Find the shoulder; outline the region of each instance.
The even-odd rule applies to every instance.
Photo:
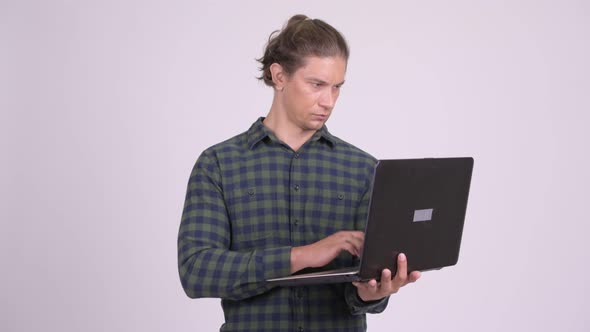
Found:
[[[336,136],[331,135],[331,140],[333,141],[335,150],[340,154],[354,161],[367,164],[370,166],[374,166],[378,160],[374,156],[352,144]]]
[[[241,133],[223,141],[212,146],[203,151],[202,156],[216,157],[221,158],[221,157],[230,158],[238,156],[250,150],[251,146],[266,136],[262,122],[263,118],[261,117],[252,124],[249,129]]]
[[[209,147],[202,152],[202,155],[207,156],[217,156],[230,153],[235,153],[248,148],[248,132],[246,131]]]
[[[234,160],[241,155],[244,151],[248,149],[248,132],[246,131],[209,147],[202,151],[195,163],[192,172],[193,175],[200,171],[205,171],[209,173],[218,173],[220,169],[220,164]]]

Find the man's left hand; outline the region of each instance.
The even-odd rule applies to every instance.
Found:
[[[366,302],[378,300],[390,295],[398,292],[400,288],[408,284],[416,281],[420,278],[421,274],[419,271],[414,271],[409,274],[407,272],[407,262],[405,254],[400,253],[397,258],[397,274],[392,278],[390,269],[384,269],[382,272],[380,282],[378,282],[374,279],[367,282],[353,282],[353,284],[357,289],[358,294],[361,299]]]

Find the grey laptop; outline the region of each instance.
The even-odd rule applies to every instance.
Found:
[[[400,253],[406,253],[409,271],[423,271],[436,269],[457,264],[458,259],[473,167],[473,158],[465,158],[436,158],[393,160],[381,160],[377,163],[373,181],[372,191],[365,233],[365,240],[359,266],[342,269],[299,274],[267,280],[270,284],[284,286],[346,282],[375,279],[379,280],[382,269],[389,268],[394,275],[397,270],[395,257]]]

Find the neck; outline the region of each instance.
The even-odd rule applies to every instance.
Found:
[[[297,151],[312,137],[316,130],[307,130],[300,128],[292,123],[281,117],[276,115],[271,111],[263,121],[264,125],[272,131],[277,138],[289,146],[292,150]]]

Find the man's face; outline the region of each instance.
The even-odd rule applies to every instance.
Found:
[[[341,57],[318,57],[312,56],[305,59],[304,65],[288,77],[283,87],[283,107],[289,122],[303,130],[307,130],[314,131],[320,129],[328,119],[339,95],[340,88],[344,82],[346,67],[346,61]]]

